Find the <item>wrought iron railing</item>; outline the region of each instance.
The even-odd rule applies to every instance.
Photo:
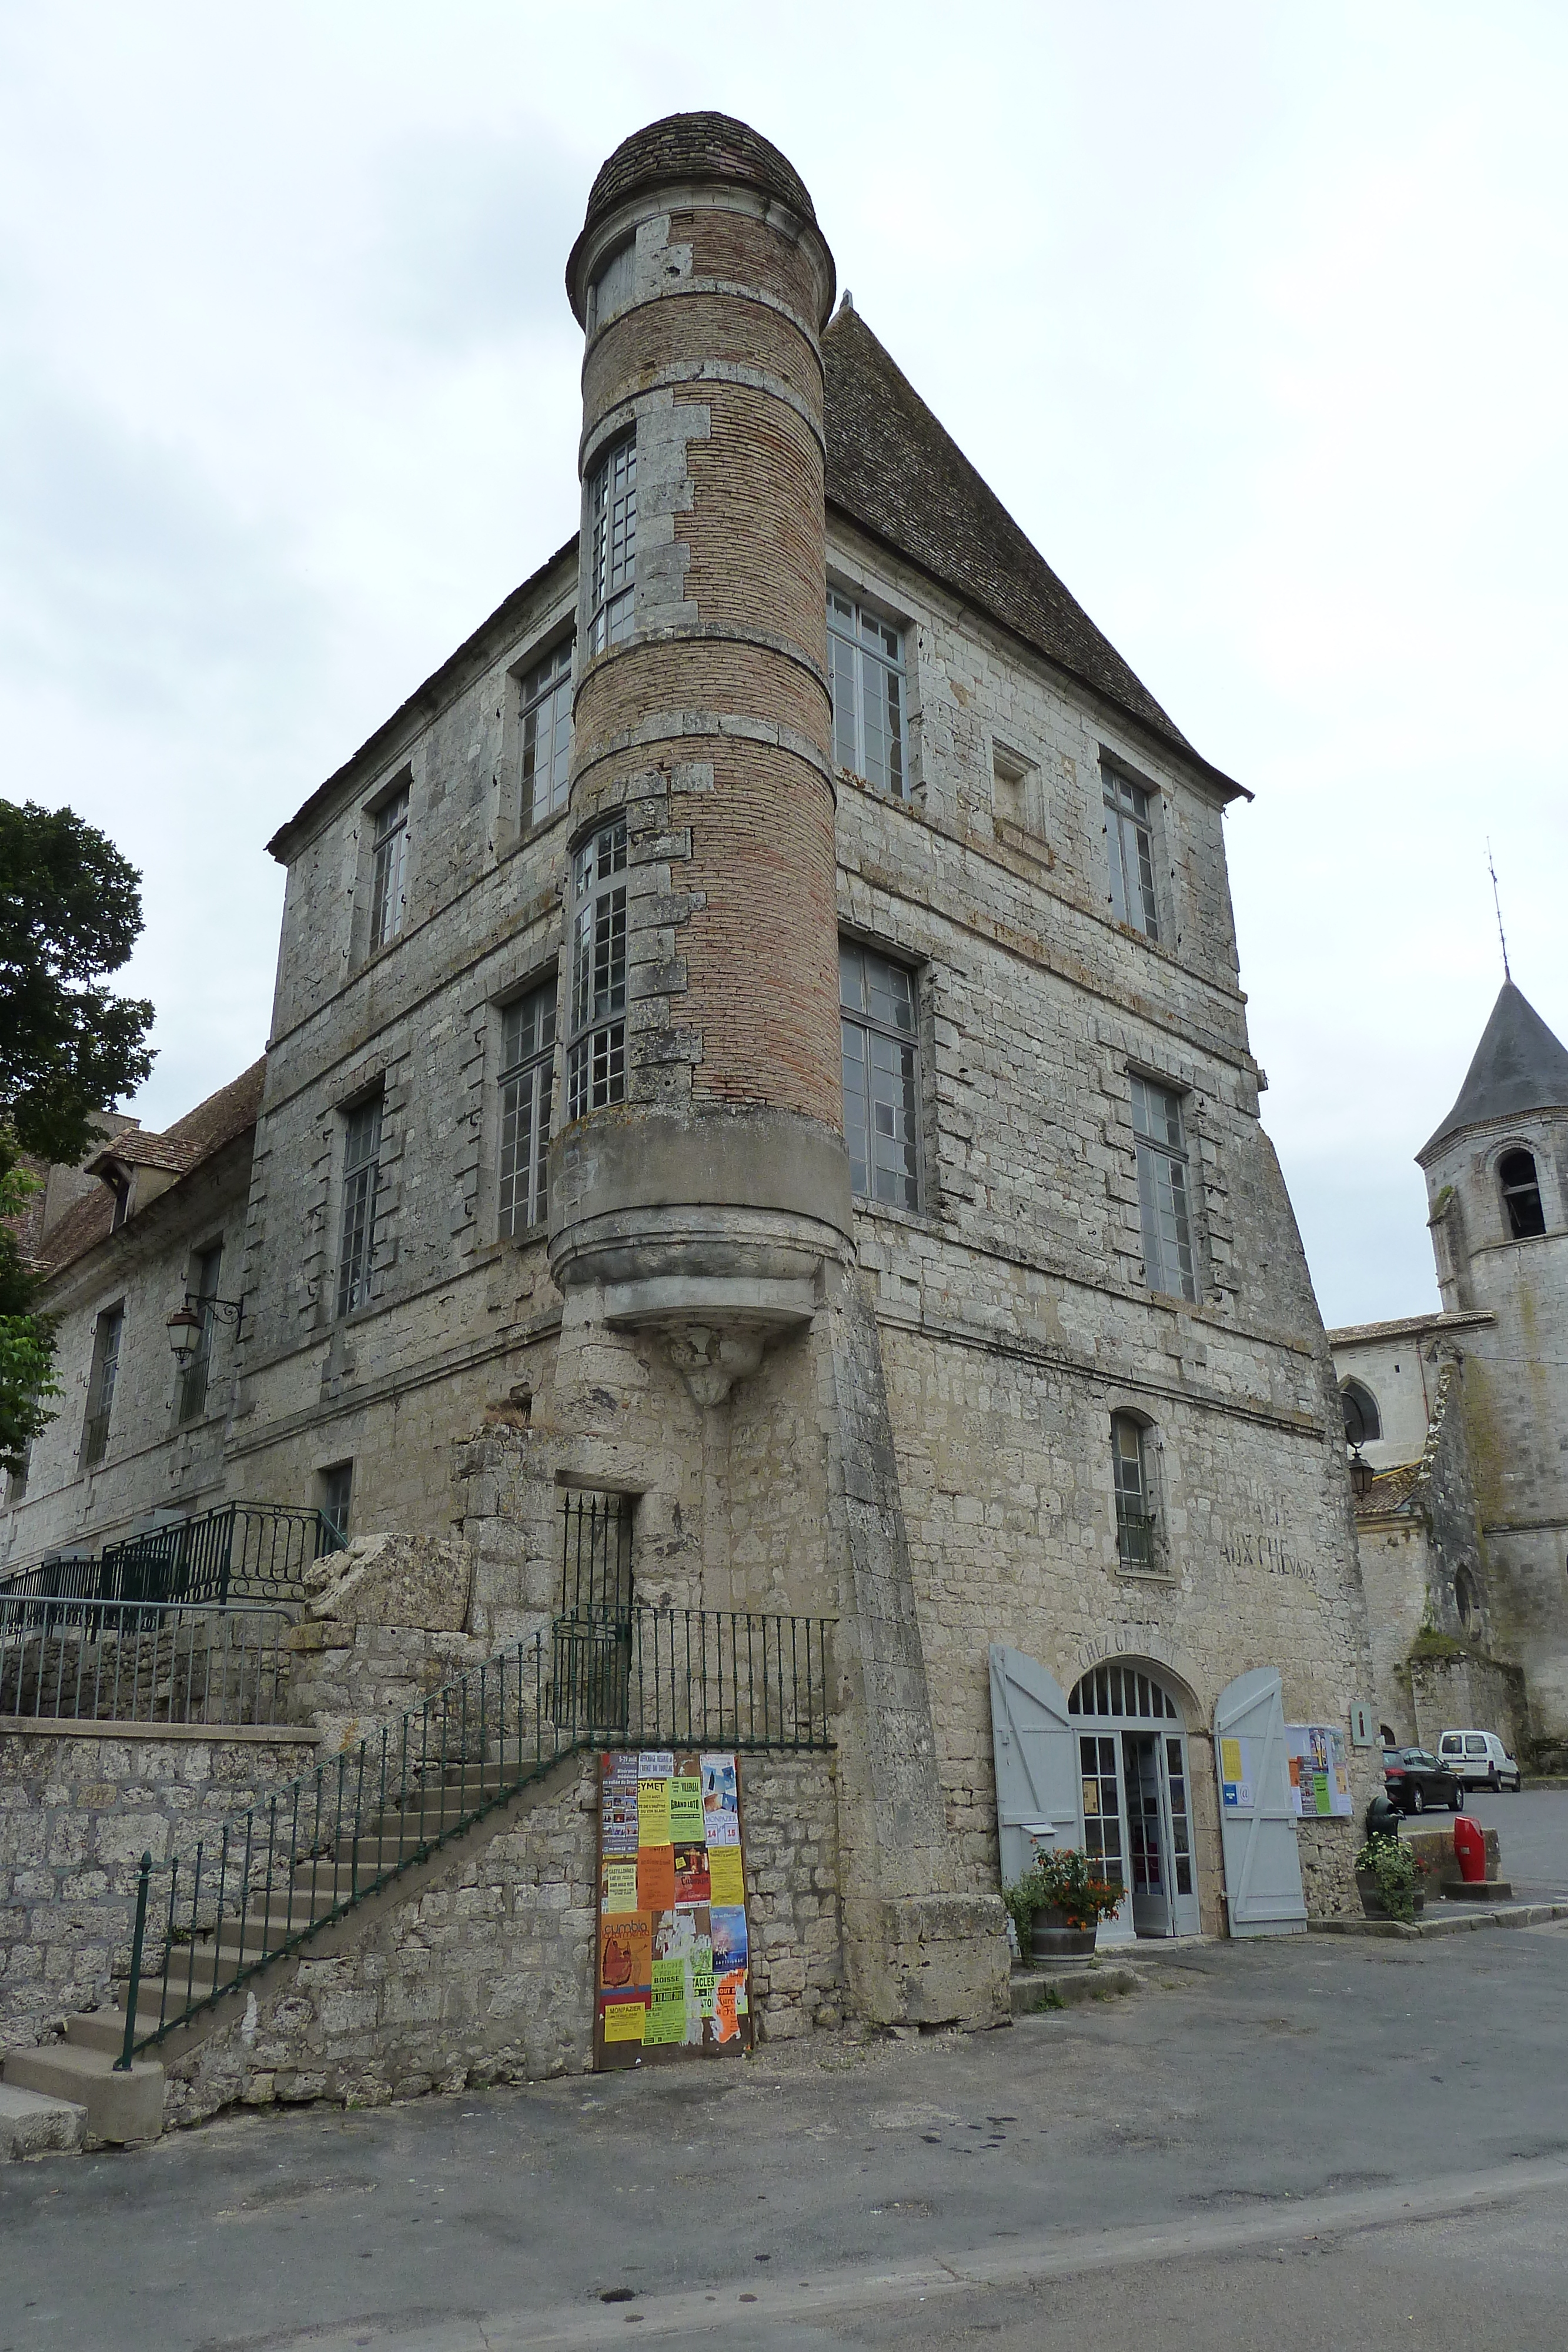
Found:
[[[141,1867],[120,2064],[169,2033],[573,1755],[610,1745],[805,1750],[829,1747],[829,1621],[637,1611],[630,1625],[587,1617],[565,1621],[469,1671],[394,1722],[217,1825],[183,1855]]]
[[[286,1606],[244,1605],[224,1608],[0,1595],[0,1722],[59,1720],[242,1726],[272,1725],[281,1720],[290,1664],[283,1637],[298,1612]]]
[[[1118,1512],[1119,1555],[1123,1565],[1149,1570],[1158,1565],[1156,1544],[1156,1522],[1154,1516]]]
[[[235,1502],[104,1547],[100,1554],[86,1559],[51,1558],[0,1584],[0,1600],[32,1598],[95,1601],[204,1604],[222,1607],[232,1601],[285,1601],[303,1600],[305,1571],[319,1556],[342,1547],[342,1538],[332,1519],[319,1510]]]

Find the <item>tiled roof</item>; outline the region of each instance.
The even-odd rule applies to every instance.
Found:
[[[1197,757],[1177,728],[1075,600],[946,432],[860,316],[845,303],[824,332],[828,501],[856,523],[947,584],[1192,758]],[[1208,769],[1232,794],[1241,789]]]
[[[1457,1099],[1445,1120],[1416,1156],[1421,1165],[1452,1135],[1469,1127],[1506,1122],[1536,1110],[1568,1108],[1568,1051],[1509,978],[1500,992]]]
[[[1424,1455],[1416,1461],[1377,1474],[1366,1496],[1355,1499],[1354,1509],[1357,1519],[1391,1514],[1409,1502],[1425,1465]]]
[[[175,1171],[180,1178],[189,1174],[256,1124],[266,1069],[265,1056],[160,1135],[138,1128],[125,1130],[95,1158],[94,1167],[111,1160]],[[52,1276],[92,1248],[110,1234],[114,1202],[110,1190],[103,1185],[67,1211],[46,1238],[37,1261],[40,1271]]]
[[[1490,1325],[1496,1317],[1488,1310],[1440,1311],[1428,1315],[1334,1328],[1326,1333],[1331,1349],[1361,1342],[1412,1337],[1479,1325]]]

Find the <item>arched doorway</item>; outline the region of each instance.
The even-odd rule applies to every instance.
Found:
[[[1100,1930],[1104,1942],[1198,1934],[1199,1921],[1185,1722],[1179,1701],[1154,1667],[1118,1661],[1103,1663],[1083,1674],[1069,1696],[1068,1712],[1078,1738],[1085,1850],[1098,1860],[1106,1877],[1128,1888],[1123,1906]]]

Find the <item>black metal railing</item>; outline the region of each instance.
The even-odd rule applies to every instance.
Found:
[[[1154,1516],[1118,1512],[1119,1555],[1123,1565],[1148,1570],[1157,1566],[1156,1521]]]
[[[0,1724],[40,1720],[244,1726],[273,1725],[282,1720],[290,1658],[282,1642],[298,1612],[287,1606],[243,1605],[222,1608],[0,1595]]]
[[[99,1554],[87,1558],[51,1558],[0,1584],[0,1600],[25,1599],[225,1606],[232,1601],[297,1601],[303,1599],[305,1571],[320,1555],[342,1548],[342,1535],[329,1516],[316,1509],[235,1502],[104,1547]]]
[[[217,1825],[184,1855],[141,1867],[121,2065],[390,1882],[570,1756],[611,1744],[804,1751],[829,1747],[829,1621],[639,1610],[629,1626],[600,1619],[596,1630],[616,1652],[612,1674],[585,1676],[578,1643],[595,1635],[593,1618],[564,1621],[466,1673],[394,1722]]]
[[[633,1507],[632,1498],[601,1491],[571,1490],[561,1500],[561,1580],[558,1615],[566,1619],[624,1622],[630,1617],[632,1599],[632,1538]]]

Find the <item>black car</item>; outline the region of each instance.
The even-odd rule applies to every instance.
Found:
[[[1457,1813],[1464,1809],[1464,1784],[1429,1751],[1412,1748],[1385,1750],[1383,1759],[1386,1791],[1391,1801],[1407,1814],[1416,1814],[1434,1805],[1441,1805]]]

